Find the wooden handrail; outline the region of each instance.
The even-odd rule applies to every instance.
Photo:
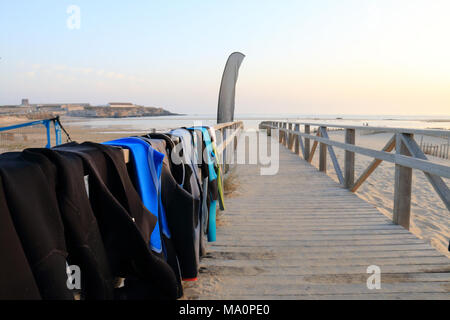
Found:
[[[450,137],[450,131],[444,130],[431,130],[396,128],[378,128],[362,126],[353,126],[330,124],[304,123],[296,123],[295,130],[287,130],[289,122],[265,121],[260,124],[260,128],[277,129],[280,133],[280,142],[292,150],[292,143],[298,143],[303,151],[304,159],[311,162],[317,145],[321,145],[319,169],[326,171],[326,145],[327,147],[338,177],[341,184],[354,193],[383,160],[395,164],[396,176],[394,192],[394,222],[399,224],[409,229],[411,194],[412,174],[412,169],[417,169],[423,172],[450,212],[450,191],[446,183],[441,177],[450,178],[450,166],[434,163],[428,159],[414,139],[413,134],[424,134],[442,137]],[[393,137],[381,151],[355,145],[354,132],[359,129],[383,132],[393,133]],[[354,183],[354,153],[370,157],[375,159]],[[344,143],[332,140],[327,136],[327,127],[342,128],[346,130],[346,142]],[[346,151],[344,176],[332,147],[337,147]],[[311,125],[319,127],[316,135],[309,134]],[[310,139],[314,141],[312,150],[308,149]],[[300,124],[305,126],[305,133],[300,132]],[[395,147],[395,153],[390,153]],[[302,138],[306,139],[303,145]]]
[[[228,129],[233,130],[233,132],[228,136],[222,136],[222,139],[225,138],[224,142],[223,139],[221,144],[217,146],[218,152],[222,153],[223,150],[229,145],[230,145],[234,138],[234,137],[238,135],[241,129],[242,131],[243,127],[243,122],[241,121],[233,121],[235,122],[231,122],[220,124],[213,126],[213,128],[217,131],[221,131],[223,135],[223,130]]]
[[[234,121],[232,122],[222,123],[214,125],[213,127],[216,131],[224,128],[228,128],[234,126],[232,125],[236,125],[243,126],[243,121]]]
[[[362,126],[344,125],[328,123],[322,123],[300,122],[285,122],[281,121],[280,123],[306,125],[313,127],[326,127],[330,128],[353,129],[360,130],[377,132],[398,133],[417,134],[433,136],[438,137],[443,137],[447,138],[450,137],[450,130],[428,129],[399,128],[393,127],[384,127]],[[266,121],[261,123],[267,123],[271,121]]]
[[[222,162],[222,170],[225,174],[229,169],[229,161],[230,154],[227,150],[231,144],[232,149],[232,153],[236,147],[232,145],[235,139],[240,133],[243,129],[244,125],[243,126],[243,121],[235,121],[231,122],[218,124],[213,127],[216,132],[216,136],[221,138],[216,141],[217,145],[217,151]]]

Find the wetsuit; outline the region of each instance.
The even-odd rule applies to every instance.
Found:
[[[120,290],[118,298],[123,299],[149,298],[162,299],[174,299],[180,297],[182,291],[180,287],[174,272],[166,262],[151,251],[148,245],[156,220],[155,216],[148,211],[142,203],[137,192],[134,188],[128,175],[121,149],[94,143],[84,143],[79,145],[70,144],[57,147],[56,149],[75,153],[82,159],[85,171],[89,176],[89,200],[98,223],[113,274],[126,278],[125,287]]]
[[[144,204],[152,212],[156,212],[158,219],[157,228],[153,231],[150,243],[152,249],[156,252],[161,253],[162,257],[167,261],[172,268],[178,279],[180,288],[182,287],[181,280],[180,267],[171,237],[171,232],[167,221],[165,208],[162,203],[161,194],[161,172],[163,169],[163,161],[165,157],[165,149],[162,153],[152,147],[145,138],[133,137],[129,137],[103,143],[107,145],[114,145],[130,149],[132,160],[132,168],[133,178]]]
[[[45,299],[73,299],[73,293],[68,289],[67,284],[66,262],[67,254],[63,222],[61,217],[55,192],[54,180],[46,176],[39,165],[24,158],[23,153],[5,153],[0,156],[0,176],[3,183],[3,189],[13,223],[32,272],[41,297]],[[56,172],[55,166],[50,166],[49,170]]]
[[[218,193],[218,197],[219,207],[221,211],[225,210],[224,188],[223,185],[222,174],[220,164],[220,154],[218,153],[216,139],[217,141],[214,127],[205,127],[208,129],[211,139],[212,147],[215,158],[213,159],[215,163],[214,165],[217,176]]]
[[[164,155],[154,150],[144,141],[136,137],[128,137],[106,142],[102,144],[122,147],[130,150],[130,161],[133,167],[132,172],[136,187],[144,205],[157,219],[156,225],[151,235],[149,244],[152,250],[158,253],[162,253],[161,231],[169,232],[166,225],[166,220],[164,216],[158,217],[158,208],[159,204],[157,188],[160,182],[154,180],[159,180],[162,163]]]
[[[202,163],[201,167],[203,168],[204,176],[207,176],[209,181],[208,188],[208,195],[209,215],[207,219],[209,222],[207,230],[208,230],[208,241],[212,242],[216,241],[216,211],[218,195],[218,190],[217,175],[215,169],[215,155],[213,151],[212,142],[207,128],[201,127],[197,128],[188,128],[198,134],[199,134],[202,142]]]
[[[10,215],[1,181],[0,178],[0,255],[1,259],[0,270],[0,300],[36,300],[41,299],[40,294],[31,269]]]
[[[52,149],[38,148],[40,149],[26,149],[23,153],[24,158],[39,165],[48,180],[54,180],[52,192],[56,194],[64,227],[64,230],[68,253],[68,265],[79,265],[81,272],[81,298],[87,300],[107,300],[114,299],[114,284],[115,280],[112,274],[97,221],[91,207],[85,187],[83,162],[76,154]]]
[[[162,139],[150,139],[143,137],[152,147],[165,155],[163,162],[161,178],[161,197],[163,206],[165,209],[174,247],[180,264],[182,278],[186,280],[197,278],[198,266],[198,252],[196,236],[196,231],[198,220],[197,209],[198,211],[198,201],[176,181],[172,174],[170,160],[171,147],[167,149],[167,143],[171,144],[172,140]]]
[[[185,129],[177,129],[171,131],[170,134],[179,138],[179,143],[175,145],[175,149],[171,152],[177,156],[175,160],[172,156],[172,161],[176,162],[181,161],[185,166],[185,172],[183,188],[192,195],[195,200],[194,205],[195,205],[194,212],[194,237],[193,239],[194,243],[196,268],[191,272],[196,277],[188,278],[183,276],[184,280],[197,280],[198,269],[199,265],[200,257],[201,231],[201,220],[202,208],[201,204],[202,196],[201,188],[200,171],[197,165],[198,161],[196,155],[192,138],[190,131]]]

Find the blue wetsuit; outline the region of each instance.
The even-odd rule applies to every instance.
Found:
[[[136,171],[135,174],[136,187],[144,205],[148,210],[159,218],[151,235],[150,244],[151,249],[157,253],[161,253],[163,249],[161,238],[161,231],[170,239],[170,232],[168,227],[164,209],[161,204],[160,192],[160,182],[162,163],[164,156],[163,154],[153,149],[147,142],[135,137],[128,137],[106,142],[104,144],[123,147],[130,150],[130,158]]]

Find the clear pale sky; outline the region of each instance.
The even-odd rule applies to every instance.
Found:
[[[450,115],[450,0],[383,0],[233,1],[99,1],[61,0],[21,1],[0,1],[0,104],[15,104],[27,96],[31,103],[54,102],[89,102],[93,104],[121,101],[167,108],[172,111],[187,113],[215,113],[221,76],[227,56],[234,51],[242,51],[246,56],[241,68],[237,88],[236,113],[360,114],[423,115]],[[81,11],[80,29],[69,29],[66,22],[70,15],[66,12],[69,5],[78,5]]]

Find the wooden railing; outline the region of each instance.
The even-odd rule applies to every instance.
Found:
[[[429,160],[414,139],[414,134],[426,135],[446,138],[450,138],[450,131],[442,130],[427,130],[403,128],[394,128],[338,125],[332,124],[277,122],[268,121],[260,123],[260,127],[268,130],[269,135],[272,129],[279,130],[279,141],[297,154],[302,156],[306,161],[311,162],[318,146],[319,146],[319,170],[326,173],[327,150],[329,154],[340,183],[354,193],[384,160],[395,164],[394,206],[393,215],[394,223],[401,225],[409,230],[411,205],[412,175],[412,169],[421,170],[425,175],[450,212],[450,192],[448,186],[442,178],[450,178],[450,166],[435,163]],[[393,133],[393,135],[381,151],[355,145],[356,130],[369,130],[373,132]],[[355,153],[374,158],[370,164],[355,181]],[[327,133],[327,128],[340,128],[345,130],[345,143],[331,140]],[[340,166],[335,153],[333,147],[345,149],[344,171]],[[315,135],[311,134],[311,127],[318,127]],[[303,133],[300,127],[304,128]],[[395,153],[390,152],[395,149]]]
[[[243,122],[241,121],[233,121],[235,122],[222,123],[218,124],[213,127],[215,130],[216,136],[216,140],[218,156],[220,160],[222,167],[222,171],[225,175],[229,170],[230,159],[237,146],[237,140],[244,127]]]

